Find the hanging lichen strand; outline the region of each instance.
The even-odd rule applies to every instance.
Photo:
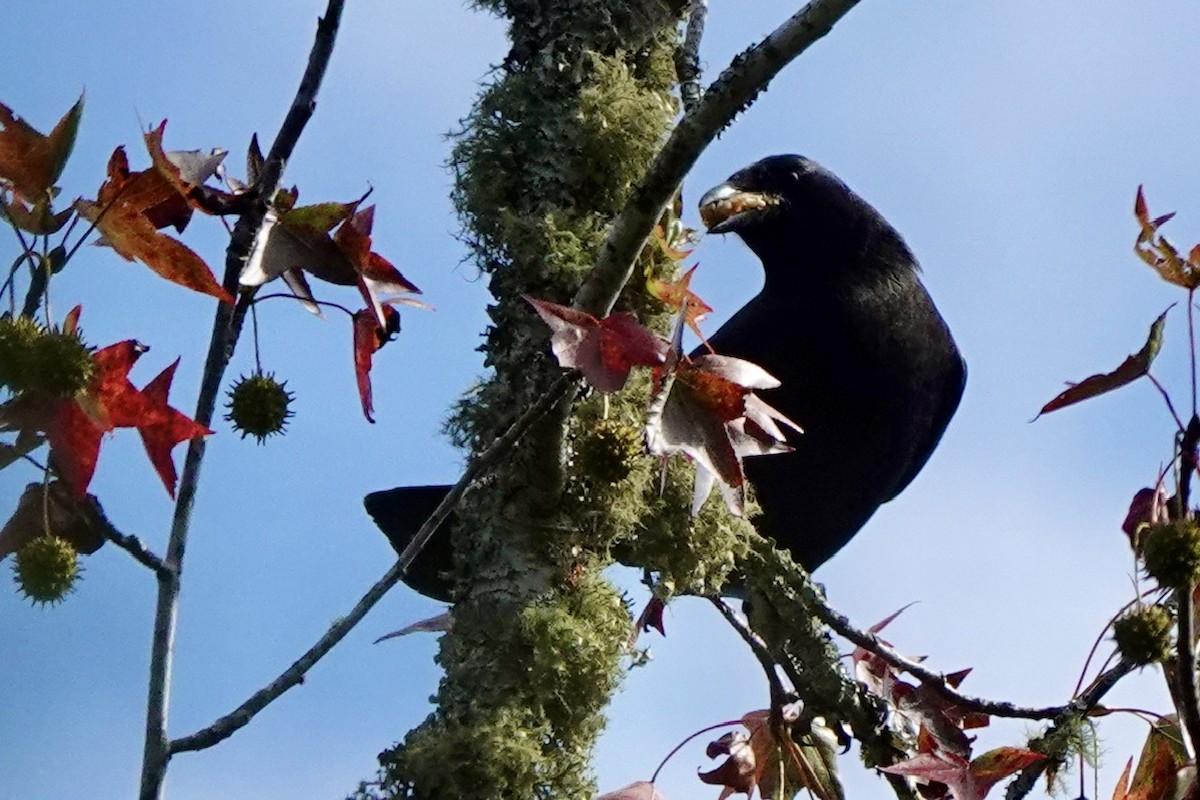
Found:
[[[451,798],[585,798],[594,793],[588,764],[592,746],[604,723],[602,711],[618,683],[631,622],[624,598],[600,575],[614,555],[662,573],[659,591],[712,592],[722,584],[743,541],[744,525],[711,501],[695,521],[690,516],[691,470],[673,469],[660,496],[657,461],[645,455],[640,444],[649,380],[643,373],[605,407],[598,396],[579,400],[565,432],[555,419],[528,436],[511,459],[465,498],[456,537],[459,592],[453,631],[443,636],[438,661],[445,670],[434,713],[399,745],[381,755],[381,792],[390,797]],[[492,375],[460,402],[447,426],[454,442],[476,453],[541,396],[561,371],[548,351],[548,331],[520,295],[568,303],[590,268],[609,224],[668,132],[676,111],[673,59],[684,0],[489,0],[478,4],[509,16],[512,48],[497,81],[485,89],[459,135],[452,158],[457,180],[453,199],[464,223],[463,235],[494,296],[483,352]],[[668,313],[646,293],[639,274],[618,305],[664,330]],[[639,267],[646,274],[671,278],[676,264],[658,247],[648,247]]]

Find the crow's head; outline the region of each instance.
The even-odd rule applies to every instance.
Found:
[[[914,263],[901,239],[876,210],[846,186],[838,177],[817,163],[800,155],[769,156],[735,173],[728,180],[706,192],[699,202],[700,217],[710,233],[737,233],[760,258],[769,272],[774,268],[793,267],[799,259],[820,272],[823,265],[843,272],[848,262],[861,261],[854,256],[868,255],[866,263],[874,261],[866,252],[880,245],[889,252],[883,260]]]

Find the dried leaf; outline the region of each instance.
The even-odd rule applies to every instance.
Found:
[[[123,149],[118,147],[110,160],[108,178],[98,191],[98,201],[77,200],[74,207],[84,217],[95,224],[104,241],[125,259],[141,261],[165,279],[232,304],[234,299],[216,280],[205,262],[194,252],[178,240],[157,231],[155,222],[145,213],[176,195],[173,188],[157,171],[151,170],[139,173],[130,173]]]
[[[650,294],[665,304],[681,312],[685,323],[707,347],[707,342],[698,324],[713,310],[702,299],[690,290],[690,282],[698,264],[682,274],[676,282],[667,282],[652,277],[647,280],[647,288]]]
[[[617,392],[624,387],[633,366],[655,366],[663,363],[667,347],[665,340],[640,324],[633,315],[626,312],[614,314],[601,320],[576,309],[525,296],[526,300],[551,329],[551,347],[558,362],[562,367],[579,369],[592,387],[603,393]]]
[[[377,638],[373,643],[377,644],[386,640],[400,637],[419,632],[446,632],[452,630],[453,619],[451,610],[430,618],[424,619]]]
[[[373,354],[394,337],[400,330],[400,314],[390,306],[384,306],[386,328],[376,324],[376,317],[370,309],[364,309],[356,312],[353,317],[354,360],[357,384],[364,415],[369,422],[374,423],[372,390],[370,375],[373,359]]]
[[[1193,258],[1200,246],[1194,247],[1186,260],[1182,258],[1174,246],[1164,237],[1158,233],[1158,228],[1173,217],[1174,213],[1165,214],[1152,220],[1145,200],[1142,186],[1138,186],[1134,210],[1140,228],[1134,247],[1135,253],[1147,264],[1157,271],[1164,280],[1183,287],[1190,291],[1200,287],[1200,259]]]
[[[62,171],[74,145],[84,101],[82,96],[59,121],[49,135],[43,135],[19,117],[6,105],[0,103],[0,157],[0,180],[10,184],[15,194],[34,205],[53,193],[53,187]]]
[[[94,496],[75,497],[60,480],[48,483],[36,482],[27,485],[18,502],[16,510],[0,532],[0,560],[20,549],[25,543],[48,533],[66,541],[79,553],[92,554],[105,543],[104,531],[106,522],[102,509]]]
[[[1130,383],[1147,374],[1152,363],[1159,353],[1162,343],[1162,334],[1168,309],[1155,320],[1150,329],[1148,337],[1142,348],[1135,354],[1128,356],[1117,369],[1111,372],[1093,375],[1076,384],[1072,384],[1038,411],[1040,416],[1073,404],[1108,392]]]

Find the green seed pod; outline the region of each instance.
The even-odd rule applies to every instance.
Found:
[[[38,389],[60,397],[70,397],[87,386],[95,373],[95,365],[91,349],[76,335],[57,331],[44,333],[36,342],[32,371],[29,376],[30,388]]]
[[[44,534],[22,546],[16,553],[14,564],[14,578],[21,592],[35,604],[58,604],[71,592],[80,574],[77,552],[69,543],[52,535]]]
[[[599,483],[608,484],[619,482],[630,474],[638,458],[645,454],[641,432],[629,426],[610,420],[600,420],[589,430],[584,433],[576,444],[575,453],[576,462],[581,474]]]
[[[1113,623],[1113,638],[1121,655],[1126,659],[1140,666],[1164,662],[1172,658],[1172,642],[1171,637],[1172,619],[1170,613],[1160,605],[1151,605],[1132,610]]]
[[[1141,556],[1147,572],[1165,588],[1188,588],[1195,584],[1200,577],[1200,527],[1192,520],[1177,520],[1151,526],[1143,532]]]
[[[40,341],[46,334],[41,325],[33,319],[25,316],[0,316],[0,386],[6,387],[15,393],[30,388],[38,359],[38,346]]]
[[[256,372],[248,377],[242,376],[229,391],[226,418],[243,436],[253,435],[261,445],[270,435],[282,433],[289,418],[295,414],[290,408],[294,395],[286,389],[286,383],[279,383],[272,373]]]

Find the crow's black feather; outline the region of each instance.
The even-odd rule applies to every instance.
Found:
[[[926,463],[960,401],[966,369],[947,327],[919,279],[919,266],[903,240],[878,212],[826,169],[798,155],[768,157],[737,173],[701,198],[701,214],[712,233],[737,233],[763,262],[764,289],[708,339],[716,352],[753,361],[782,381],[778,389],[760,391],[763,399],[804,428],[804,434],[789,437],[794,453],[746,458],[745,469],[763,511],[756,526],[811,570],[825,562],[848,542],[879,507],[902,491]],[[403,487],[366,496],[366,509],[400,552],[449,487]],[[409,570],[406,583],[424,594],[449,601],[450,535],[440,530]]]

